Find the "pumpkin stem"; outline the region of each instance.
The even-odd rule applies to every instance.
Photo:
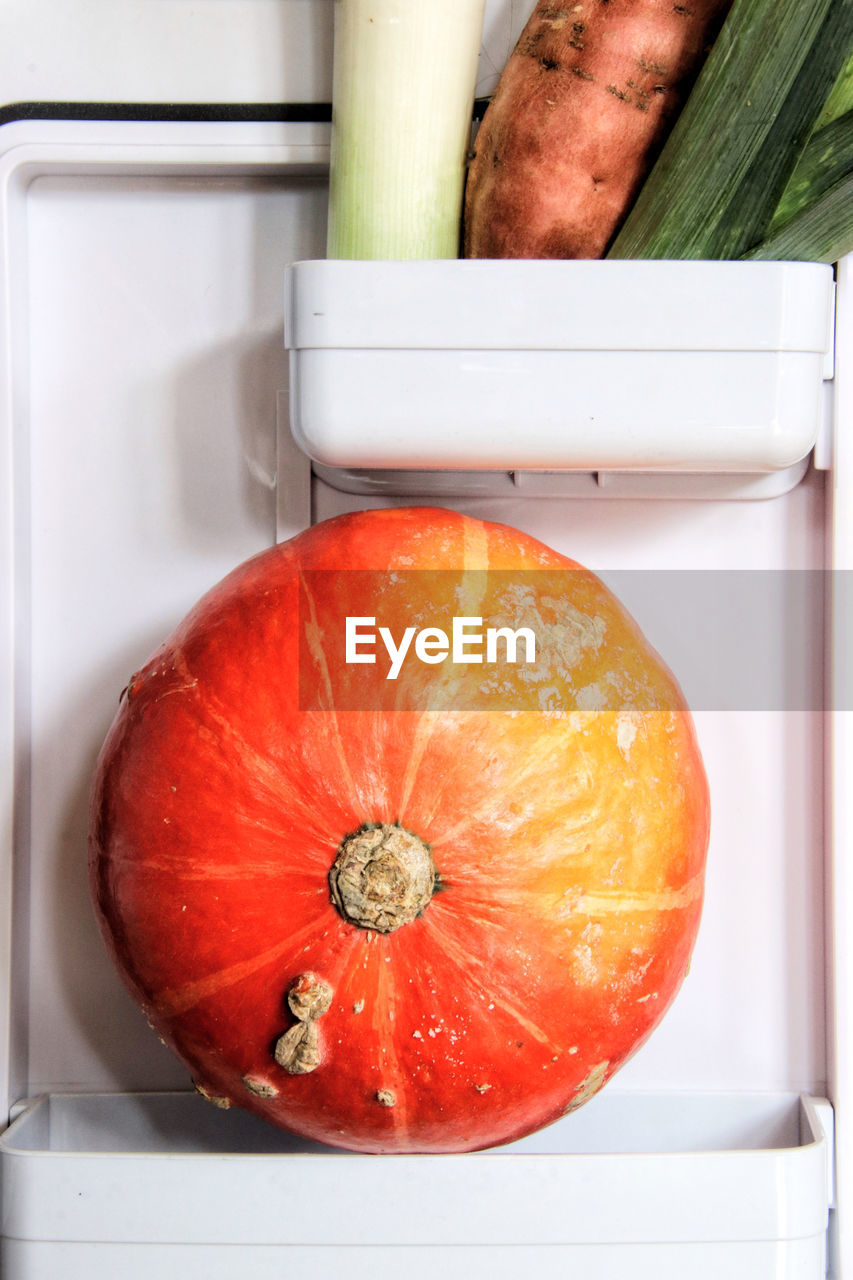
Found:
[[[417,836],[396,824],[378,824],[365,826],[343,840],[329,875],[332,901],[345,920],[359,927],[388,933],[413,920],[423,912],[432,896],[436,880],[436,869],[429,847]]]

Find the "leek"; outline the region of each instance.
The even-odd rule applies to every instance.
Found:
[[[766,234],[772,237],[816,201],[820,199],[843,178],[853,172],[853,108],[844,115],[815,130],[803,150],[793,174],[775,210]]]
[[[706,256],[713,258],[737,258],[761,241],[795,170],[846,59],[853,33],[853,0],[832,0],[794,81],[760,149],[754,158],[737,191],[729,201],[715,233],[707,241]]]
[[[845,114],[853,109],[853,51],[850,51],[846,62],[826,103],[822,114],[817,123],[817,128],[821,128],[825,125]]]
[[[777,260],[782,261],[803,260],[833,263],[853,250],[853,223],[850,218],[853,207],[853,172],[848,171],[818,197],[807,204],[790,220],[742,256],[754,260]]]
[[[485,0],[335,0],[330,200],[327,251],[329,258],[386,259],[454,258],[458,256],[466,162],[469,148]]]
[[[691,94],[655,166],[610,251],[612,257],[687,258],[738,256],[760,240],[829,92],[853,45],[853,0],[735,0]]]

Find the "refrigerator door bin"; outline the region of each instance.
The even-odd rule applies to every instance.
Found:
[[[518,1274],[524,1268],[555,1279],[578,1267],[590,1278],[617,1274],[668,1280],[726,1274],[734,1280],[823,1277],[830,1185],[831,1109],[820,1100],[792,1095],[602,1095],[572,1117],[514,1145],[468,1156],[394,1157],[349,1156],[280,1134],[237,1112],[217,1113],[193,1094],[43,1096],[29,1105],[0,1139],[7,1257],[20,1269],[7,1272],[38,1280],[49,1275],[83,1280],[93,1253],[106,1248],[118,1274],[177,1276],[272,1275],[275,1260],[292,1275],[330,1277],[351,1273],[391,1278],[404,1260],[410,1274],[427,1276],[438,1262],[447,1276]],[[209,1268],[214,1246],[230,1257],[231,1272]]]
[[[297,441],[322,465],[351,468],[537,470],[546,469],[702,472],[772,472],[795,466],[814,446],[821,422],[822,382],[832,343],[833,270],[817,263],[481,260],[433,262],[302,261],[288,269],[285,305],[286,342],[291,350],[292,425]]]

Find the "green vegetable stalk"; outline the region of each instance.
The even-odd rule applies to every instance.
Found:
[[[845,113],[853,95],[853,0],[736,0],[690,96],[652,172],[609,251],[610,257],[687,258],[791,257],[830,261],[853,246],[853,210],[845,184],[850,173],[850,119]]]
[[[466,156],[469,145],[485,0],[335,0],[333,102],[329,224],[327,251],[330,258],[389,259],[454,258],[458,256]]]

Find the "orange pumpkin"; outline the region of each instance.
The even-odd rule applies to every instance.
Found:
[[[594,575],[517,530],[436,509],[395,509],[351,514],[327,521],[245,563],[206,595],[128,686],[100,756],[92,800],[89,872],[97,915],[113,961],[153,1026],[187,1065],[200,1091],[221,1105],[238,1105],[302,1136],[364,1152],[448,1152],[481,1148],[521,1137],[574,1109],[597,1091],[655,1028],[683,980],[699,922],[709,819],[707,786],[689,712],[672,677],[618,602]],[[456,616],[535,635],[536,651],[491,660],[471,621],[457,661],[440,645]],[[408,627],[412,642],[393,679],[379,627],[397,644]]]

